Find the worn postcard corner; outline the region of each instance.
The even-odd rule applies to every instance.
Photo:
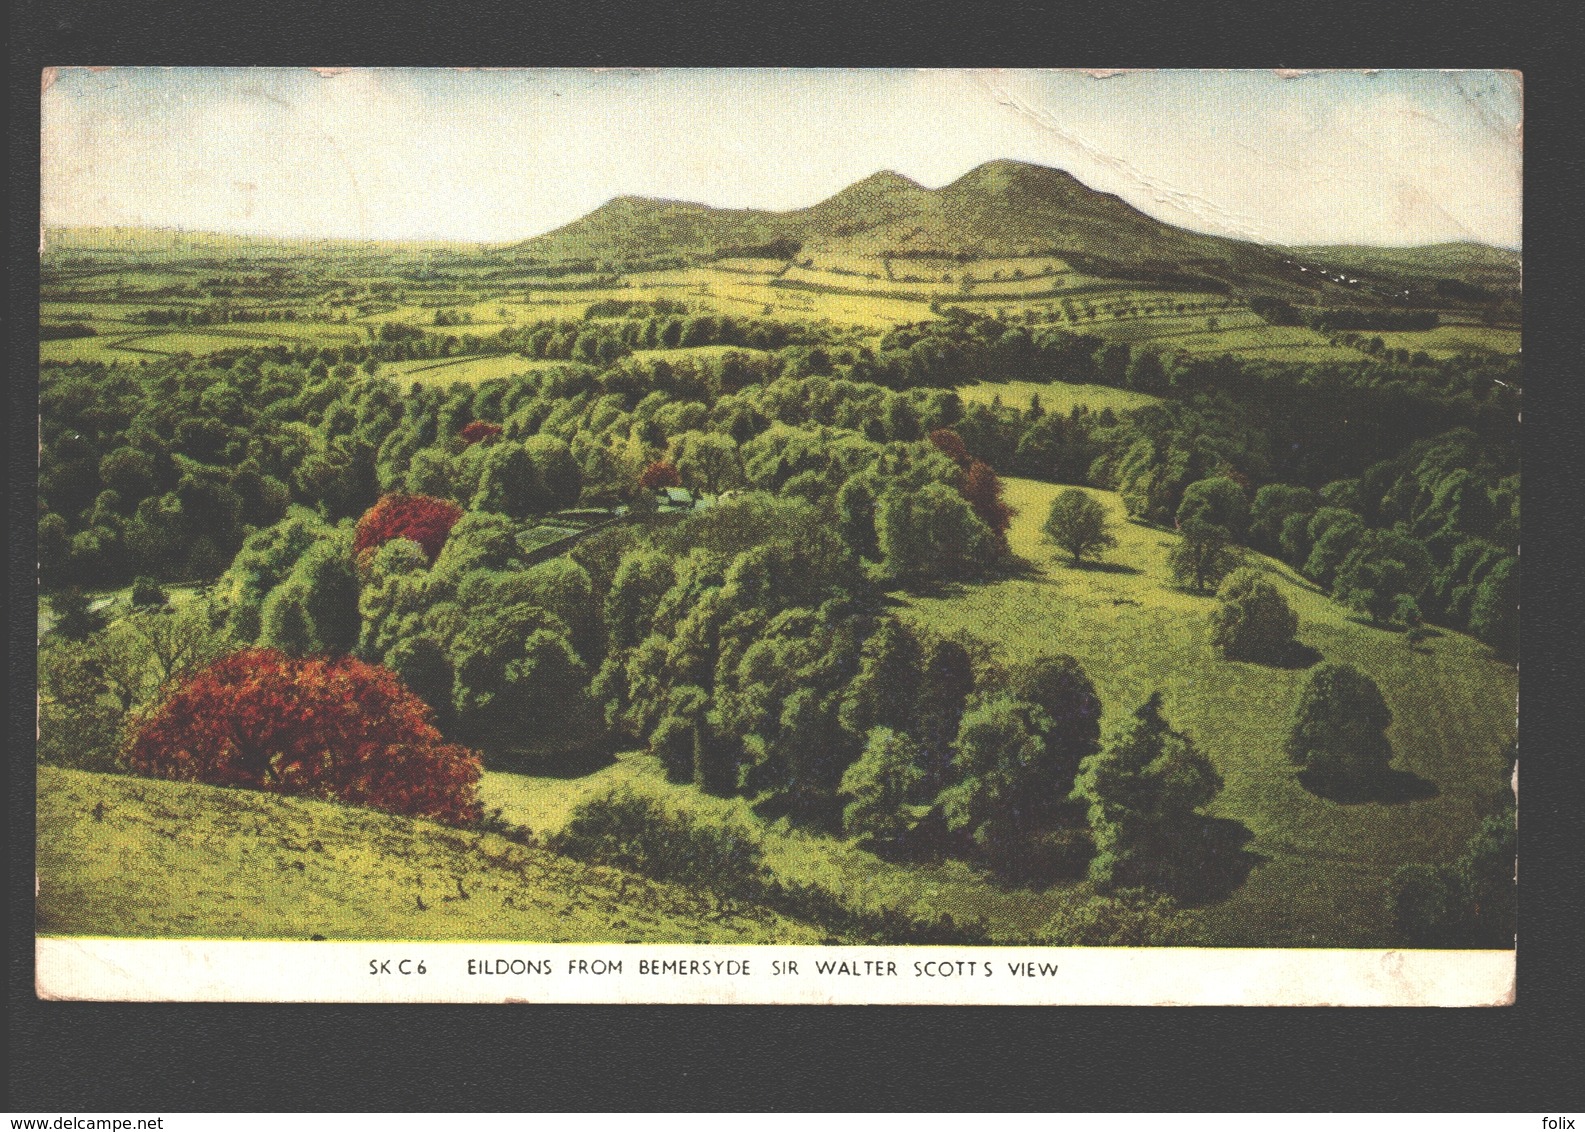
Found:
[[[123,1001],[1500,1006],[1514,1002],[1522,271],[1522,77],[1514,70],[547,70],[54,67],[42,81],[36,992],[40,998]]]

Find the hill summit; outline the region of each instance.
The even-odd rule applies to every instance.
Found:
[[[1186,273],[1241,288],[1262,280],[1283,291],[1296,283],[1295,270],[1280,252],[1252,243],[1194,232],[1161,222],[1111,194],[1095,191],[1064,170],[1006,159],[984,163],[940,189],[928,189],[893,171],[876,172],[815,205],[791,211],[720,209],[705,204],[620,196],[578,220],[506,250],[537,261],[630,261],[666,257],[701,259],[750,254],[786,259],[802,255],[976,259],[1048,255],[1061,257],[1080,270],[1139,279]]]

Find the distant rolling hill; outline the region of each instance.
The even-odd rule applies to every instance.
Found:
[[[226,257],[240,258],[299,255],[328,251],[375,254],[414,253],[472,255],[488,247],[476,242],[433,240],[388,240],[239,234],[159,227],[113,226],[48,227],[44,232],[43,247],[46,258],[74,253]]]
[[[1452,242],[1416,247],[1328,246],[1293,248],[1292,253],[1300,262],[1334,269],[1362,278],[1398,283],[1404,286],[1433,290],[1439,281],[1452,280],[1496,292],[1519,291],[1522,281],[1522,256],[1518,251],[1472,242]]]
[[[936,256],[969,260],[1029,256],[1058,256],[1080,272],[1177,286],[1271,294],[1311,303],[1375,303],[1377,297],[1313,271],[1301,272],[1294,251],[1190,231],[1156,220],[1117,197],[1091,189],[1065,171],[1017,161],[999,160],[981,165],[940,190],[927,189],[896,173],[879,172],[808,208],[784,212],[718,209],[702,204],[624,196],[563,227],[504,249],[505,255],[542,262],[590,261],[619,262],[663,256],[706,258],[736,254],[902,257]],[[1308,249],[1320,263],[1335,251],[1385,253],[1384,263],[1403,257],[1407,249]],[[1435,249],[1428,249],[1431,262],[1442,262]],[[1470,255],[1447,263],[1477,262]]]

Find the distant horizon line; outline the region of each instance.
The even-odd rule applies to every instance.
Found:
[[[1404,249],[1471,245],[1521,254],[1522,245],[1496,244],[1474,239],[1441,240],[1428,243],[1370,243],[1296,244],[1265,241],[1190,228],[1160,218],[1106,190],[1096,189],[1065,168],[1014,158],[1001,157],[979,162],[958,176],[934,188],[892,168],[879,168],[813,203],[789,209],[776,209],[757,206],[727,207],[682,197],[654,196],[637,193],[616,193],[579,217],[533,234],[494,240],[487,239],[415,235],[380,237],[332,235],[328,234],[296,235],[210,228],[189,229],[149,224],[84,224],[41,226],[44,232],[104,228],[124,228],[137,230],[237,237],[261,240],[325,240],[358,243],[403,243],[474,244],[489,247],[508,247],[545,236],[577,223],[617,201],[628,200],[696,207],[724,213],[763,213],[775,216],[785,216],[812,209],[862,184],[882,178],[893,178],[926,193],[939,193],[993,166],[1015,166],[1062,175],[1091,193],[1115,199],[1159,224],[1200,235],[1243,242],[1276,249],[1303,249],[1353,248]]]
[[[405,236],[354,236],[330,234],[294,234],[215,228],[193,228],[147,223],[87,223],[43,225],[42,232],[76,232],[92,230],[124,230],[238,238],[262,241],[327,241],[370,244],[464,244],[503,248],[526,242],[557,230],[565,225],[529,236],[495,239],[419,235]],[[1278,249],[1310,249],[1365,248],[1406,250],[1466,245],[1522,254],[1522,245],[1498,244],[1472,238],[1433,241],[1428,243],[1372,243],[1290,244],[1252,240],[1241,237],[1221,237]],[[592,210],[621,199],[639,199],[663,203],[692,204],[725,212],[776,211],[767,209],[729,209],[676,198],[646,197],[635,194],[619,194]],[[879,253],[872,258],[886,258]]]

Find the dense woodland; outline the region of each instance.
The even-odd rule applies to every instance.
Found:
[[[1467,355],[1439,361],[1394,350],[1351,365],[1189,357],[954,310],[867,341],[820,326],[689,311],[683,304],[603,302],[579,320],[546,320],[485,335],[389,322],[351,345],[278,345],[122,365],[46,364],[41,373],[40,576],[61,617],[40,665],[58,726],[42,747],[52,760],[323,794],[458,821],[478,821],[477,806],[415,801],[351,768],[335,787],[280,767],[164,765],[155,747],[200,750],[173,705],[212,657],[320,688],[325,660],[353,665],[408,717],[458,791],[470,788],[463,747],[497,758],[524,747],[574,762],[592,744],[647,747],[675,783],[753,800],[762,815],[864,839],[878,855],[948,854],[1013,878],[1087,873],[1101,888],[1184,893],[1194,884],[1189,843],[1221,779],[1155,698],[1122,707],[1128,723],[1104,737],[1096,687],[1078,662],[1060,653],[1018,664],[894,617],[887,598],[1015,573],[1002,475],[1118,491],[1134,521],[1180,532],[1172,569],[1184,589],[1223,593],[1219,641],[1255,656],[1292,645],[1292,615],[1239,568],[1247,548],[1282,560],[1372,624],[1467,631],[1510,659],[1518,646],[1518,359]],[[1371,694],[1348,671],[1317,671],[1295,724],[1294,761],[1339,789],[1381,770],[1334,757],[1333,732],[1371,714]],[[172,583],[208,586],[197,612],[145,617],[160,665],[110,653],[80,595],[137,583],[153,607]],[[1160,399],[1124,413],[970,403],[958,391],[977,380],[1106,384]],[[381,374],[384,363],[486,351],[521,354],[522,375],[448,387],[400,383]],[[1470,871],[1416,877],[1400,911],[1424,939],[1467,907]],[[1047,528],[1074,556],[1104,554],[1108,536],[1072,507]],[[656,489],[677,485],[709,505],[680,512],[657,501]],[[701,345],[728,349],[667,357],[634,352]]]
[[[891,578],[956,576],[994,567],[998,553],[992,472],[1119,490],[1138,520],[1178,526],[1191,484],[1229,481],[1215,525],[1234,541],[1283,559],[1375,617],[1402,605],[1402,616],[1469,630],[1496,647],[1512,649],[1513,620],[1500,614],[1518,581],[1517,359],[1298,365],[1219,358],[1184,361],[1051,329],[1036,331],[964,314],[889,332],[874,349],[821,344],[818,330],[753,320],[675,315],[528,326],[506,336],[527,358],[568,360],[567,367],[469,387],[405,389],[374,376],[381,361],[443,354],[449,338],[388,324],[368,346],[272,348],[130,366],[46,365],[41,386],[40,554],[46,587],[110,588],[144,575],[163,580],[215,578],[250,534],[282,522],[291,506],[308,508],[329,524],[358,517],[386,492],[425,493],[516,522],[559,509],[631,503],[647,466],[668,459],[693,491],[751,490],[808,502],[851,555]],[[1165,398],[1119,418],[1113,412],[1061,414],[964,403],[952,390],[975,377],[1110,384]],[[945,557],[901,538],[906,522],[963,524]],[[631,350],[657,344],[751,346],[712,357],[631,359]],[[504,445],[469,446],[459,435],[474,420],[501,425]],[[912,521],[883,504],[936,484]],[[949,429],[963,444],[949,455],[927,435]]]

